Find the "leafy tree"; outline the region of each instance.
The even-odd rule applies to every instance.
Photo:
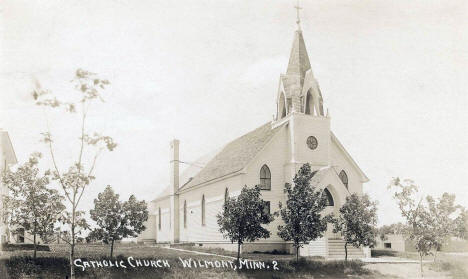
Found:
[[[90,210],[91,219],[97,223],[98,227],[91,232],[88,239],[94,239],[101,240],[105,243],[111,245],[110,255],[111,259],[113,255],[114,241],[116,240],[120,240],[127,237],[135,237],[145,229],[144,223],[148,218],[148,211],[145,201],[138,201],[132,194],[128,201],[122,202],[119,201],[119,195],[114,193],[113,189],[109,186],[107,186],[104,192],[98,194],[98,198],[94,200],[94,209]]]
[[[278,235],[286,241],[292,241],[293,245],[296,249],[296,261],[298,261],[299,255],[299,249],[306,243],[321,237],[327,228],[328,218],[322,218],[321,213],[326,207],[327,202],[326,195],[310,184],[311,179],[315,173],[312,172],[309,164],[304,164],[299,170],[293,179],[294,187],[286,182],[284,191],[287,195],[286,206],[279,202],[280,212],[284,225],[278,225]]]
[[[225,202],[222,210],[217,216],[217,222],[224,237],[230,239],[232,243],[237,242],[238,246],[237,261],[240,259],[240,246],[246,241],[252,242],[261,238],[266,238],[270,237],[270,233],[266,228],[262,227],[263,224],[267,224],[273,221],[273,215],[266,211],[266,204],[261,198],[260,188],[257,184],[254,188],[243,187],[239,196],[235,197],[228,197]]]
[[[396,200],[402,215],[406,220],[408,227],[408,237],[415,242],[415,247],[419,254],[420,260],[420,267],[421,275],[423,272],[423,267],[422,263],[423,257],[429,255],[436,242],[436,236],[435,236],[432,224],[433,220],[429,211],[423,203],[423,198],[420,198],[418,203],[415,196],[418,190],[418,188],[412,180],[406,179],[402,181],[398,177],[391,180],[390,184],[388,186],[389,189],[395,189],[393,197]]]
[[[457,206],[455,204],[455,195],[446,193],[443,193],[442,197],[436,201],[433,197],[427,195],[426,199],[430,216],[432,218],[431,225],[434,235],[434,262],[436,259],[437,251],[445,244],[450,236],[454,234],[456,224],[455,221],[451,216],[457,210]]]
[[[454,226],[454,236],[458,237],[462,239],[467,239],[468,235],[468,210],[461,206],[459,206],[460,210],[460,212],[456,219],[454,221],[455,225]]]
[[[18,167],[16,171],[6,170],[3,175],[3,181],[8,188],[10,194],[5,197],[6,216],[9,223],[14,226],[19,226],[29,233],[33,236],[34,252],[34,259],[36,258],[37,250],[37,235],[44,241],[47,241],[54,232],[54,226],[60,215],[65,208],[62,203],[63,197],[59,195],[57,190],[48,188],[50,172],[46,171],[43,176],[39,174],[38,163],[41,157],[41,153],[33,153],[27,162]]]
[[[108,80],[99,78],[96,74],[78,68],[72,81],[76,90],[75,99],[69,102],[61,101],[49,91],[41,88],[39,84],[32,94],[36,104],[41,107],[53,109],[64,108],[66,112],[74,114],[79,114],[80,128],[78,146],[79,151],[75,160],[70,164],[68,168],[60,168],[56,159],[56,152],[54,148],[54,138],[49,127],[49,122],[47,119],[47,131],[43,133],[43,141],[48,147],[53,165],[53,177],[60,185],[68,202],[69,214],[64,214],[62,224],[69,227],[64,231],[68,234],[70,249],[70,274],[72,279],[75,277],[73,262],[76,238],[86,226],[85,219],[83,219],[83,212],[78,208],[85,189],[91,184],[91,181],[95,179],[94,174],[96,162],[103,150],[113,151],[117,146],[111,137],[102,135],[96,132],[90,134],[87,128],[88,113],[91,105],[99,100],[103,101],[101,93],[109,84]],[[91,153],[91,158],[87,165],[85,160]]]
[[[340,232],[344,238],[345,246],[344,244],[345,252],[345,261],[347,261],[348,252],[347,249],[347,245],[350,244],[357,248],[361,246],[373,246],[375,242],[375,231],[374,229],[377,223],[377,217],[376,213],[377,209],[375,202],[371,202],[368,195],[358,196],[355,192],[349,196],[346,197],[346,201],[340,209],[338,217],[333,217],[332,221],[334,225],[334,233]]]

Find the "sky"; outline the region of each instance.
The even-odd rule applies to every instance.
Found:
[[[46,1],[4,0],[1,4],[0,33],[0,128],[8,131],[19,161],[24,162],[33,151],[44,152],[44,165],[50,164],[45,146],[39,142],[41,132],[46,130],[46,116],[55,135],[59,165],[65,168],[78,154],[78,118],[62,114],[46,114],[32,103],[31,93],[35,80],[58,96],[72,93],[70,81],[78,68],[89,70],[110,81],[111,85],[104,94],[104,102],[91,108],[89,129],[112,136],[119,145],[114,152],[102,154],[98,162],[95,180],[82,200],[81,209],[89,210],[97,194],[110,184],[124,199],[133,193],[140,199],[151,200],[169,184],[169,141],[174,138],[181,140],[180,160],[190,162],[271,120],[276,108],[275,101],[280,73],[285,73],[296,24],[295,1],[239,0],[160,1],[156,0]],[[428,0],[316,0],[301,2],[302,29],[312,68],[321,88],[325,108],[329,109],[333,131],[370,179],[363,190],[379,203],[379,225],[401,221],[400,214],[386,186],[392,177],[412,178],[423,193],[438,196],[444,192],[455,193],[457,202],[468,207],[467,175],[468,170],[468,2],[463,0],[440,1]]]

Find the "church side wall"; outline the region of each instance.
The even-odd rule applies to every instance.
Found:
[[[285,164],[287,161],[289,151],[288,150],[288,137],[287,128],[285,127],[279,131],[257,156],[247,167],[247,172],[245,178],[245,184],[249,186],[260,184],[260,169],[265,164],[269,167],[271,174],[271,190],[261,190],[262,198],[266,201],[270,201],[270,212],[272,213],[279,210],[279,202],[285,203],[284,187],[285,181]],[[272,242],[283,241],[277,234],[277,227],[282,223],[280,215],[275,220],[265,227],[271,232],[270,238],[266,240],[262,239],[258,242]]]
[[[216,216],[222,209],[226,187],[228,188],[230,196],[235,196],[239,194],[243,184],[241,174],[195,189],[180,194],[179,199],[179,206],[180,242],[228,242],[229,240],[223,238],[218,226]],[[205,197],[205,225],[202,225],[202,215],[201,202],[203,194]],[[184,226],[184,201],[187,205],[186,226]]]
[[[138,235],[137,240],[138,242],[142,242],[144,240],[149,240],[151,239],[156,240],[157,234],[157,215],[156,217],[157,212],[155,208],[156,204],[151,201],[147,203],[148,209],[148,219],[144,224],[146,228],[142,233]]]
[[[170,201],[170,197],[165,198],[165,199],[155,202],[155,213],[156,223],[155,221],[156,241],[159,243],[171,242],[171,226]],[[161,210],[161,229],[159,229],[159,207]]]
[[[355,169],[353,165],[347,160],[345,156],[335,143],[332,140],[331,149],[331,166],[337,166],[336,170],[337,170],[338,174],[341,170],[344,170],[348,177],[348,189],[350,193],[356,193],[362,195],[363,191],[363,187],[359,174]]]

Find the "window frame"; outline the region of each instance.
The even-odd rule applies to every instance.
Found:
[[[188,201],[184,200],[184,204],[183,211],[184,217],[183,215],[184,220],[182,221],[184,221],[183,225],[184,223],[184,228],[187,228],[187,202]]]
[[[325,188],[323,191],[325,194],[327,199],[327,203],[326,206],[334,206],[334,200],[333,196],[329,190],[327,189],[329,188]]]
[[[227,186],[225,189],[224,199],[224,203],[226,203],[226,202],[229,197],[229,190]]]
[[[344,171],[346,170],[341,170],[338,176],[339,176],[340,180],[346,188],[347,190],[349,186],[349,178],[346,172]]]
[[[206,213],[205,196],[203,193],[201,203],[201,225],[204,226],[206,225]]]
[[[260,183],[259,185],[261,190],[270,190],[271,192],[271,171],[269,167],[265,164],[261,167],[260,172]]]
[[[158,229],[161,230],[162,226],[161,221],[162,217],[161,219],[161,209],[159,206],[158,211]]]

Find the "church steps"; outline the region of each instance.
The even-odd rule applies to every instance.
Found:
[[[328,258],[335,259],[344,259],[346,255],[344,245],[345,247],[345,242],[341,239],[328,239]],[[365,256],[361,248],[357,248],[349,244],[347,246],[347,254],[350,259],[364,258]]]

